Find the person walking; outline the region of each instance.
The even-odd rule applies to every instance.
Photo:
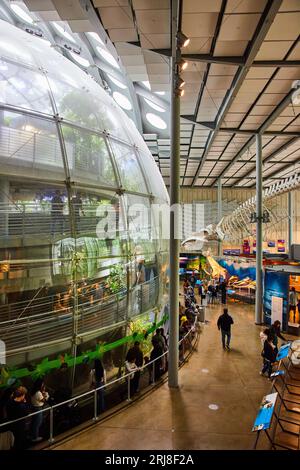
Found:
[[[277,349],[275,345],[274,344],[274,339],[273,335],[269,332],[268,336],[264,343],[264,346],[262,351],[263,363],[263,367],[260,373],[260,375],[264,375],[267,371],[268,377],[269,379],[272,373],[272,366],[273,364],[276,360],[277,353]]]
[[[232,318],[228,313],[228,309],[224,308],[223,314],[219,316],[217,323],[218,329],[221,330],[222,344],[224,349],[230,350],[231,330],[231,325],[235,323],[234,322]],[[225,345],[225,341],[226,339],[226,343]]]

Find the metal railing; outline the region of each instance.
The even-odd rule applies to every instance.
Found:
[[[131,308],[127,312],[127,292],[113,295],[106,299],[102,299],[91,304],[90,302],[80,303],[78,307],[78,335],[83,336],[88,334],[126,321],[126,318],[132,318],[146,312],[155,306],[157,302],[159,291],[159,283],[160,277],[158,276],[151,280],[147,281],[132,288],[129,292],[131,299]],[[53,341],[68,341],[72,339],[72,332],[73,310],[70,306],[64,314],[53,310],[43,313],[17,318],[0,323],[0,338],[5,341],[7,356],[18,351],[28,350],[45,345]]]
[[[137,370],[142,374],[147,371],[151,379],[145,388],[149,389],[150,384],[154,386],[160,379],[155,380],[155,367],[157,362],[167,357],[169,351],[167,349],[163,354],[134,371],[126,373],[119,377],[105,384],[61,402],[34,412],[30,413],[23,417],[14,420],[6,421],[0,424],[0,433],[2,428],[8,428],[16,425],[17,422],[27,421],[31,418],[39,414],[49,414],[49,436],[48,441],[51,445],[55,440],[55,423],[56,411],[75,402],[79,403],[81,400],[84,404],[92,398],[93,398],[92,422],[98,422],[100,413],[98,411],[98,392],[102,392],[118,384],[126,385],[126,401],[127,403],[132,401],[131,386],[130,386],[132,378]],[[179,360],[182,365],[188,356],[194,349],[198,339],[199,329],[199,324],[197,319],[188,331],[178,342],[179,350]],[[88,422],[88,420],[82,422]]]

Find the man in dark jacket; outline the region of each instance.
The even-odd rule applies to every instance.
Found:
[[[231,332],[231,325],[234,323],[232,318],[228,313],[228,309],[224,308],[223,314],[218,318],[217,325],[219,330],[221,330],[222,340],[223,349],[228,348],[226,349],[230,350],[229,344],[230,346]],[[226,347],[225,344],[225,340],[227,336]]]
[[[140,348],[140,343],[139,341],[135,341],[134,346],[128,350],[126,357],[126,361],[130,362],[134,362],[138,368],[142,367],[144,361],[143,354]],[[134,375],[131,381],[131,395],[135,395],[134,394],[139,392],[140,370],[137,370],[134,374]]]

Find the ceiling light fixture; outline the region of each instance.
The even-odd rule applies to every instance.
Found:
[[[178,76],[176,79],[176,88],[182,89],[185,84],[185,82],[182,78]]]
[[[182,58],[178,64],[178,66],[180,70],[180,72],[185,71],[188,66],[188,62],[183,59]]]
[[[181,48],[185,47],[189,44],[190,40],[182,31],[178,31],[177,36],[177,44],[179,48]]]

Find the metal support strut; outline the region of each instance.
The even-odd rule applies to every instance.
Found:
[[[262,324],[263,320],[262,306],[263,294],[263,249],[262,245],[263,213],[262,190],[262,186],[263,182],[262,177],[262,137],[259,132],[256,136],[256,287],[255,310],[255,324]]]
[[[178,371],[179,353],[178,348],[179,330],[178,313],[179,291],[179,243],[177,225],[179,220],[175,212],[178,207],[180,200],[180,98],[176,91],[177,66],[176,62],[177,52],[177,41],[176,37],[178,28],[179,6],[179,0],[173,0],[172,5],[172,85],[171,108],[171,147],[170,170],[170,206],[176,210],[170,212],[170,262],[169,305],[170,311],[169,315],[170,323],[169,332],[170,336],[169,349],[169,372],[168,381],[169,387],[173,388],[178,387]]]

